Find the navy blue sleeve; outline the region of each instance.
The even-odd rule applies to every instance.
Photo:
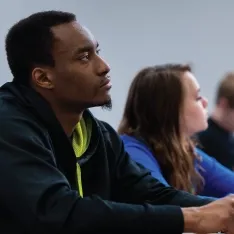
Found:
[[[234,193],[234,173],[225,167],[221,165],[218,161],[208,155],[201,150],[197,149],[197,151],[202,158],[201,167],[202,165],[203,170],[200,170],[201,175],[203,176],[205,181],[205,185],[203,190],[200,194],[206,196],[221,197],[225,196],[230,193]]]
[[[128,153],[130,155],[131,159],[138,163],[142,165],[149,170],[150,170],[152,176],[157,179],[162,183],[167,186],[169,186],[162,173],[159,165],[157,161],[153,156],[151,152],[145,147],[143,145],[132,143],[128,142],[130,143],[125,144],[125,149]]]

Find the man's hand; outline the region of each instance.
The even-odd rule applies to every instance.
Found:
[[[216,233],[221,231],[230,234],[234,234],[234,195],[230,195],[223,198],[201,207],[191,208],[183,208],[182,211],[184,215],[184,232],[203,233]]]

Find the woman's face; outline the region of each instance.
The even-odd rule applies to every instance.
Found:
[[[207,118],[208,118],[207,111],[207,107],[208,103],[206,99],[200,95],[200,90],[199,85],[196,79],[192,73],[190,72],[186,72],[183,74],[182,83],[183,81],[185,91],[184,98],[183,108],[181,110],[181,122],[180,124],[182,133],[189,137],[199,132],[204,130],[208,127]]]

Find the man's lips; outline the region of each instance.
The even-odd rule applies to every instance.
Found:
[[[101,84],[100,87],[104,87],[111,88],[112,85],[110,81],[110,78],[108,77],[109,78],[105,78]]]

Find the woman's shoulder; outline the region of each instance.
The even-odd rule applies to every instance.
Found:
[[[138,137],[125,134],[121,134],[123,135],[120,135],[120,139],[121,138],[123,142],[126,147],[135,147],[143,149],[149,151],[151,151],[147,144],[144,140],[143,138]]]

